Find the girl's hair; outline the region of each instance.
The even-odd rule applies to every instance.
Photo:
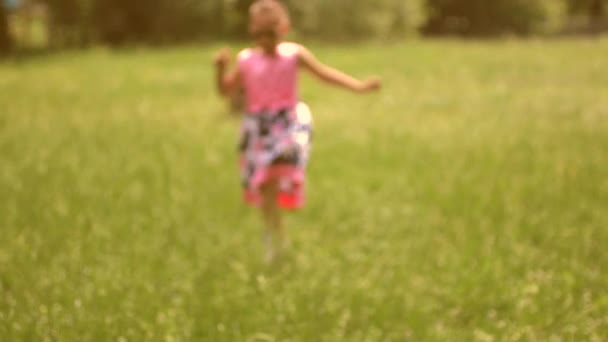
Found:
[[[277,0],[256,0],[251,6],[249,10],[250,16],[255,15],[261,14],[274,16],[281,24],[290,24],[290,19],[289,12],[287,8],[281,1]]]

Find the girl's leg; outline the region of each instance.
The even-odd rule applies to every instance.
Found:
[[[287,240],[286,234],[283,225],[281,212],[276,200],[279,192],[279,184],[278,180],[270,180],[261,186],[262,200],[262,208],[261,206],[264,221],[266,228],[265,237],[267,250],[266,261],[272,261],[276,256],[277,252],[276,248],[281,249],[285,247]]]

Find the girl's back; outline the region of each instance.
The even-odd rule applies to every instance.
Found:
[[[262,111],[274,111],[293,108],[298,102],[298,45],[293,43],[281,43],[277,48],[277,54],[269,55],[257,49],[246,49],[239,54],[239,68],[245,93],[246,110],[250,113],[256,113]]]

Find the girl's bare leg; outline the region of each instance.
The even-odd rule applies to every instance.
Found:
[[[262,208],[261,206],[264,221],[266,228],[265,234],[266,252],[266,259],[270,262],[276,257],[278,252],[286,246],[287,239],[282,220],[281,212],[276,200],[279,190],[279,182],[276,180],[272,180],[262,185],[261,189],[262,195]]]

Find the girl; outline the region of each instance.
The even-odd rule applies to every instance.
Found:
[[[251,5],[249,13],[249,32],[256,46],[239,52],[237,67],[229,71],[230,51],[223,49],[215,55],[216,77],[216,86],[221,95],[229,97],[236,96],[243,90],[245,112],[239,145],[241,174],[244,188],[244,201],[261,209],[265,224],[266,259],[269,263],[289,245],[282,221],[281,209],[298,209],[304,204],[304,189],[305,171],[310,145],[312,119],[307,106],[298,101],[298,70],[302,68],[310,72],[321,80],[360,93],[380,89],[380,81],[373,79],[360,81],[319,62],[311,52],[302,45],[282,41],[291,27],[287,8],[277,0],[258,0]]]

